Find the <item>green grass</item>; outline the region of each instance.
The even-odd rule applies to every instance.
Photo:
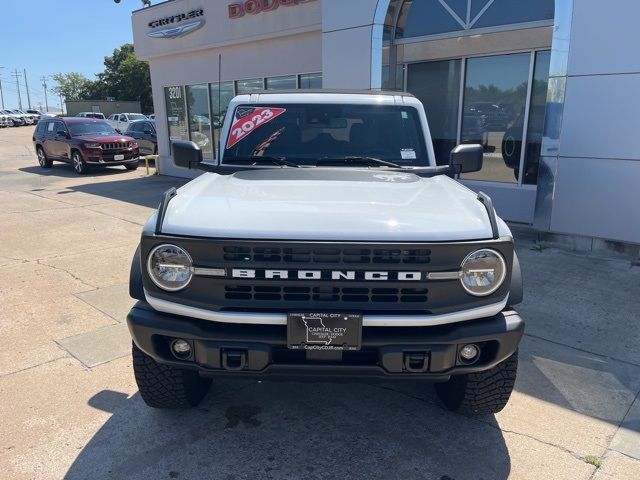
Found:
[[[582,459],[586,462],[584,463],[590,464],[596,467],[596,468],[600,468],[602,463],[600,458],[596,456],[592,455],[587,455]]]

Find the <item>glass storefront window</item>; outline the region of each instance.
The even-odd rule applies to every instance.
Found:
[[[297,89],[297,80],[295,75],[291,75],[287,76],[271,77],[266,79],[266,87],[268,90],[275,89]]]
[[[203,158],[211,160],[214,156],[214,144],[212,139],[211,122],[209,108],[209,91],[207,83],[200,85],[192,85],[186,87],[186,96],[189,115],[189,130],[190,140],[196,143],[201,149],[203,153]]]
[[[400,91],[404,90],[404,74],[405,72],[404,65],[396,65],[396,70],[395,85],[391,85],[389,74],[389,70],[390,70],[388,65],[383,65],[382,70],[382,88],[385,89],[400,90]]]
[[[438,0],[422,0],[418,1],[408,1],[403,4],[399,18],[396,33],[396,38],[407,38],[438,34],[463,30],[464,28],[444,7]]]
[[[520,158],[517,147],[522,141],[522,119],[525,111],[531,54],[524,53],[473,58],[467,59],[461,139],[463,143],[482,143],[485,152],[483,168],[480,172],[465,174],[462,178],[511,183],[517,183]]]
[[[235,95],[234,82],[229,80],[228,82],[216,83],[210,85],[211,110],[214,145],[216,149],[219,143],[220,133],[227,111],[229,104]]]
[[[541,146],[545,120],[545,114],[547,106],[547,95],[549,79],[550,59],[551,55],[550,51],[538,51],[536,55],[532,88],[532,94],[530,107],[526,141],[527,145],[525,153],[525,166],[524,175],[522,181],[525,184],[536,184],[537,180],[539,162],[541,153]]]
[[[261,78],[257,78],[255,79],[250,79],[240,80],[236,81],[236,89],[238,95],[243,94],[251,93],[252,91],[263,90],[264,86],[263,79]]]
[[[309,74],[303,74],[299,75],[299,89],[322,89],[322,73],[311,73]]]
[[[477,21],[472,28],[480,28],[544,20],[552,20],[554,17],[554,0],[494,0]],[[473,0],[471,10],[471,19],[475,18],[488,2],[485,0]]]
[[[186,107],[184,95],[184,88],[181,86],[173,86],[169,87],[165,87],[165,99],[169,136],[169,141],[178,140],[189,140],[187,125]]]
[[[408,65],[408,91],[417,97],[424,105],[429,123],[437,165],[448,165],[450,153],[457,143],[457,135],[460,89],[461,60],[456,59],[415,64]]]
[[[554,0],[425,0],[412,0],[404,3],[401,9],[396,31],[396,39],[435,35],[453,32],[467,31],[479,28],[496,27],[507,25],[548,20],[552,20],[554,16]]]

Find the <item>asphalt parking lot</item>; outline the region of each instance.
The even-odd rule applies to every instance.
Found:
[[[518,309],[527,322],[527,332],[521,347],[519,377],[508,408],[496,416],[469,418],[443,411],[428,384],[386,385],[217,382],[201,406],[191,411],[167,412],[148,409],[139,397],[131,368],[130,341],[124,320],[132,301],[126,293],[130,261],[137,244],[141,225],[151,213],[164,189],[184,183],[181,179],[145,175],[143,169],[129,173],[122,167],[78,177],[69,165],[57,164],[50,170],[39,169],[30,139],[33,127],[0,130],[0,340],[0,477],[10,479],[127,479],[388,478],[449,480],[480,479],[640,479],[640,267],[627,260],[580,255],[549,248],[539,248],[525,236],[517,243],[525,280],[525,303]]]

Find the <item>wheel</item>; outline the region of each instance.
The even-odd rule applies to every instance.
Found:
[[[461,413],[478,415],[493,414],[502,410],[506,405],[513,389],[517,373],[518,357],[517,350],[513,355],[491,369],[483,372],[452,376],[449,381],[435,384],[436,393],[447,409]]]
[[[73,168],[74,168],[77,173],[81,175],[86,174],[88,170],[88,166],[82,158],[81,154],[79,152],[75,151],[74,151],[72,155]]]
[[[211,380],[200,377],[197,372],[159,364],[139,349],[134,342],[132,349],[134,375],[142,398],[147,405],[154,408],[172,409],[187,408],[197,406],[207,393],[211,384]]]
[[[14,121],[13,119],[9,119],[8,127],[9,125],[9,127],[13,127],[16,126]]]
[[[126,164],[124,165],[127,170],[135,170],[138,168],[139,164],[139,162],[134,162],[136,163]]]
[[[50,159],[47,158],[45,153],[42,147],[37,147],[36,151],[39,165],[43,168],[51,168],[53,163]]]

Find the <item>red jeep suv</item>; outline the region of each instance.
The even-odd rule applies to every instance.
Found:
[[[85,174],[90,167],[97,166],[101,167],[123,165],[128,170],[134,170],[138,167],[139,157],[139,149],[135,139],[120,134],[113,129],[106,121],[89,118],[43,118],[38,124],[32,137],[40,166],[44,168],[50,168],[54,160],[71,163],[78,174]]]

